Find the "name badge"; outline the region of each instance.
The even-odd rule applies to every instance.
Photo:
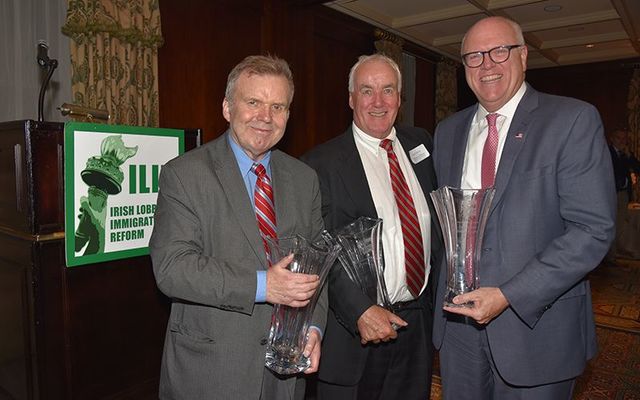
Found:
[[[422,161],[430,156],[430,154],[426,148],[423,144],[422,144],[418,146],[409,151],[409,153],[411,160],[414,164],[416,164]]]

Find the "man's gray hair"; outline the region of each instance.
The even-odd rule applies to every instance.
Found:
[[[236,83],[241,74],[246,72],[249,75],[257,75],[262,76],[267,75],[284,77],[288,81],[289,87],[289,104],[291,103],[294,93],[294,85],[292,73],[287,62],[284,60],[275,56],[267,55],[268,56],[256,55],[247,57],[234,67],[228,76],[225,93],[225,97],[228,102],[232,103]]]
[[[359,57],[357,62],[353,65],[350,71],[348,81],[348,89],[349,93],[353,93],[355,91],[354,82],[354,76],[357,69],[363,64],[369,62],[375,61],[379,61],[387,63],[394,71],[396,75],[398,84],[397,91],[401,94],[402,84],[402,77],[401,72],[398,65],[394,60],[389,57],[382,54],[376,53],[378,54],[367,55],[363,55]]]

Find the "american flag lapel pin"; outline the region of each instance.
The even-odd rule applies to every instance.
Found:
[[[514,139],[523,139],[524,135],[522,132],[517,132],[519,133],[516,133],[514,137],[516,138]]]

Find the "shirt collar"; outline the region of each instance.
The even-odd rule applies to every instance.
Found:
[[[362,147],[375,154],[378,154],[379,151],[386,151],[383,149],[381,149],[380,144],[383,139],[379,139],[371,136],[362,131],[353,121],[352,125],[352,129],[354,134],[354,138]],[[395,142],[396,138],[396,130],[393,126],[388,136],[384,138]]]
[[[227,135],[227,139],[236,159],[238,166],[243,177],[247,175],[251,170],[251,168],[256,162],[249,157],[244,151],[241,146],[236,143],[229,132]],[[268,175],[270,175],[270,161],[271,151],[270,149],[258,163],[263,165],[266,170]]]
[[[527,84],[523,81],[519,89],[509,101],[498,110],[495,112],[509,119],[513,118],[515,114],[518,105],[525,93],[527,88]],[[486,116],[489,112],[479,103],[478,108],[475,115],[474,123],[478,124],[485,120]]]

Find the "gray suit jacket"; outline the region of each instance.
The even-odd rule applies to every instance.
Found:
[[[173,300],[167,330],[161,372],[160,397],[164,399],[258,399],[263,379],[266,347],[273,307],[266,303],[255,303],[257,269],[267,269],[266,257],[251,201],[239,171],[235,157],[227,141],[228,133],[173,160],[162,168],[155,224],[150,246],[155,276],[159,289]],[[275,149],[270,157],[278,236],[283,237],[298,234],[312,240],[318,239],[323,228],[319,187],[316,173],[304,164]],[[326,291],[322,292],[312,324],[324,329],[327,309]],[[293,387],[296,379],[289,379],[284,383]]]
[[[511,384],[525,386],[538,385],[576,377],[582,372],[586,361],[596,353],[596,341],[589,283],[584,277],[599,264],[613,239],[616,201],[611,162],[598,112],[594,107],[579,100],[543,94],[529,87],[518,106],[508,133],[496,176],[496,192],[487,222],[479,270],[480,287],[499,287],[510,302],[510,307],[486,326],[492,356],[502,377]],[[477,104],[458,113],[440,123],[435,134],[434,160],[439,186],[460,186],[468,133]],[[441,273],[434,324],[434,344],[439,348],[446,330],[446,314],[442,309],[445,273]]]

